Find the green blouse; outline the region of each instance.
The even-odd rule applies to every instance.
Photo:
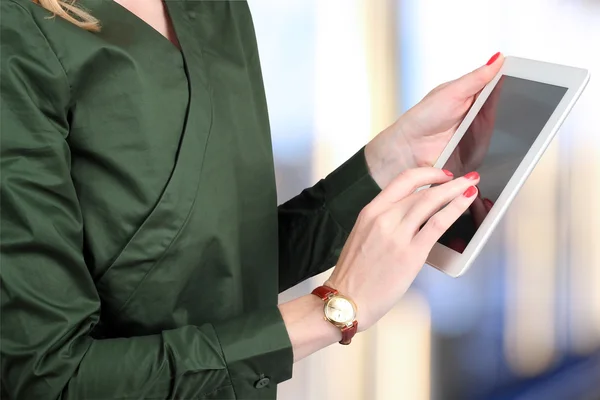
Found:
[[[1,312],[2,396],[11,399],[268,399],[276,396],[276,384],[291,377],[293,357],[290,341],[277,306],[278,293],[333,266],[360,210],[380,191],[367,169],[362,150],[322,181],[278,208],[268,116],[255,36],[246,1],[166,1],[181,47],[181,51],[139,18],[111,0],[78,0],[102,22],[101,33],[91,33],[51,14],[30,0],[1,0]]]

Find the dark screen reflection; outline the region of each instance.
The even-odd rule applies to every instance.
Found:
[[[444,245],[462,253],[512,176],[567,91],[567,88],[542,83],[509,76],[503,76],[491,94],[443,168],[451,171],[457,176],[461,176],[471,171],[476,171],[482,176],[479,186],[479,195],[470,208],[446,233],[439,242]]]

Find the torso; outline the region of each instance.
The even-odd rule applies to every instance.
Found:
[[[167,7],[178,37],[181,51],[168,41],[170,27],[162,2],[142,0],[79,0],[101,23],[101,33],[86,32],[59,18],[48,22],[46,11],[28,0],[16,0],[30,10],[65,71],[73,100],[69,116],[70,131],[67,140],[71,155],[71,173],[83,220],[85,258],[102,303],[102,322],[110,323],[101,334],[111,336],[145,335],[177,327],[225,319],[277,303],[278,284],[277,225],[277,203],[269,126],[257,48],[247,3],[240,1],[167,1]]]
[[[278,220],[273,159],[266,103],[252,21],[246,1],[166,0],[166,5],[181,49],[174,47],[174,37],[163,4],[157,0],[77,0],[80,5],[101,21],[101,31],[95,34],[51,14],[31,0],[1,0],[3,8],[13,13],[1,15],[14,27],[2,40],[20,51],[14,58],[15,71],[10,71],[19,86],[22,74],[33,74],[25,81],[48,88],[34,104],[51,117],[4,142],[18,143],[26,169],[14,182],[15,192],[21,192],[38,215],[45,212],[48,218],[31,225],[41,229],[20,228],[22,243],[18,251],[27,252],[35,236],[33,262],[41,262],[32,270],[44,272],[30,278],[55,292],[62,291],[56,308],[28,290],[15,318],[16,332],[30,331],[29,345],[45,350],[90,328],[90,337],[100,339],[155,335],[179,328],[219,324],[264,309],[276,310],[278,290]],[[187,371],[217,368],[188,379],[198,382],[223,371],[222,364],[193,346],[198,358],[181,353],[177,363]],[[66,347],[54,355],[61,360],[38,369],[60,383],[67,364],[77,368],[75,360],[67,360],[72,349]],[[234,398],[233,386],[225,385],[205,398]],[[251,383],[251,397],[275,398],[275,384],[256,392]],[[33,303],[40,304],[31,319],[24,327],[19,319]],[[38,193],[49,196],[56,208],[32,199]],[[27,225],[31,217],[25,213],[13,216],[17,223]],[[38,327],[54,341],[40,345]],[[251,346],[262,337],[240,342],[239,347]],[[13,345],[19,360],[24,360],[20,344]],[[62,251],[54,251],[45,242],[60,243]],[[46,311],[56,323],[46,327]],[[28,28],[19,33],[17,17]],[[239,398],[249,398],[248,393],[238,392]],[[63,372],[48,369],[58,364]]]

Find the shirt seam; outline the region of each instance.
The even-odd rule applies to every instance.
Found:
[[[45,34],[29,10],[14,0],[8,0],[13,4],[22,10],[29,15],[31,21],[36,27],[39,33],[42,37],[48,48],[54,57],[56,61],[60,67],[63,77],[67,87],[68,87],[69,97],[71,97],[72,93],[72,88],[70,83],[68,77],[66,70],[63,64],[60,60]],[[48,17],[50,18],[56,18],[55,17]]]
[[[215,393],[223,389],[225,389],[231,387],[234,392],[234,394],[236,397],[237,399],[237,395],[235,393],[235,389],[233,383],[231,383],[227,385],[220,386],[208,392],[203,393],[197,398],[200,399],[205,398],[208,396],[210,396]]]
[[[229,380],[231,383],[232,390],[234,393],[235,398],[238,398],[231,374],[229,370],[229,364],[226,357],[224,349],[218,334],[217,333],[213,325],[213,330],[215,334],[215,336],[222,352],[223,359],[225,362],[225,369],[227,373]],[[208,392],[208,394],[212,393],[213,392]]]

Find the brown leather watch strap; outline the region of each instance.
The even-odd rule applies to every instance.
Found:
[[[337,290],[327,286],[319,286],[312,291],[312,294],[315,295],[324,301],[328,299],[331,295],[335,295],[339,293],[338,292]]]
[[[358,325],[358,321],[355,320],[351,326],[348,326],[341,329],[342,335],[342,339],[339,343],[343,345],[348,345],[350,344],[352,339],[355,335],[357,332]]]
[[[358,323],[355,319],[351,326],[344,326],[340,328],[342,335],[342,339],[339,343],[343,345],[349,345],[352,339],[355,335],[357,333]],[[319,286],[312,291],[312,294],[315,295],[324,301],[328,301],[330,297],[338,294],[337,290],[327,286]]]

